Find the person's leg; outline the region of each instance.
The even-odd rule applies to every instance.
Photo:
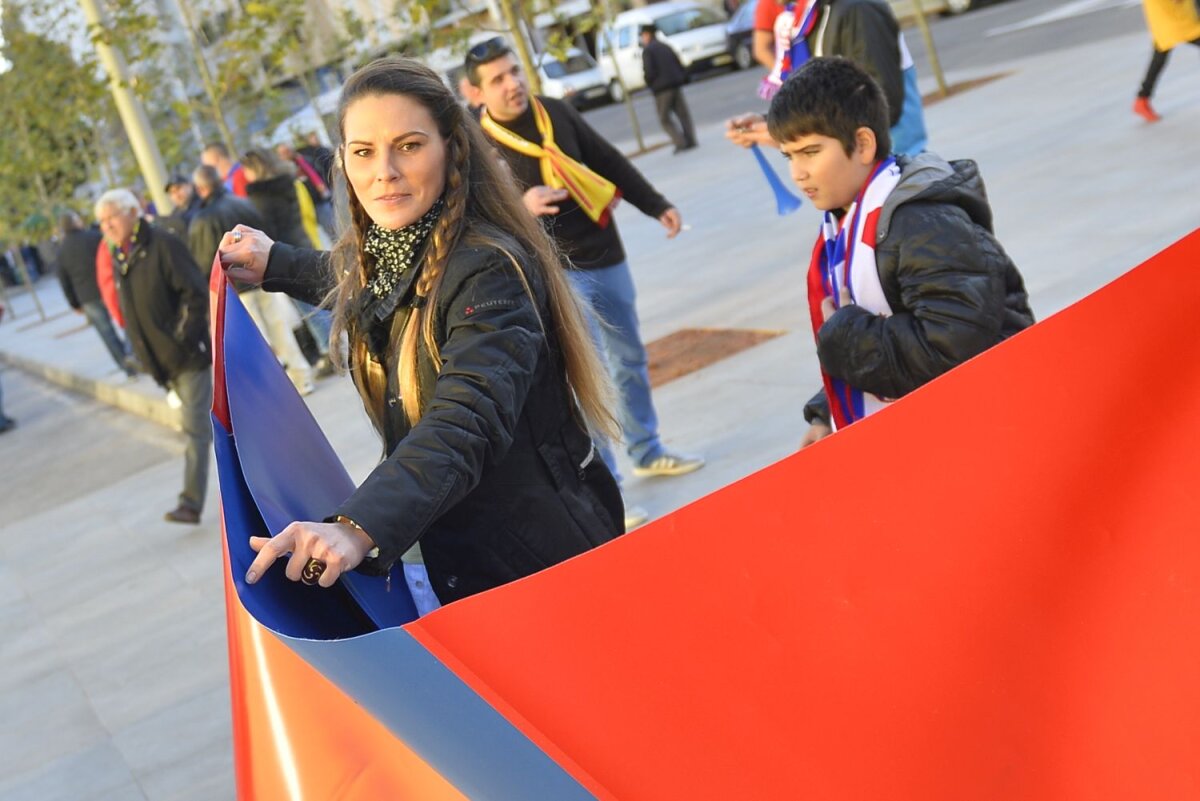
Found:
[[[130,369],[128,347],[117,332],[106,308],[101,300],[82,303],[82,311],[89,322],[96,331],[116,364],[129,375],[133,375],[134,371]]]
[[[660,125],[674,144],[676,150],[683,149],[686,145],[684,135],[678,128],[671,115],[672,99],[672,93],[676,90],[668,90],[655,93],[654,98]]]
[[[621,398],[621,422],[627,451],[635,465],[651,460],[663,451],[658,432],[658,421],[652,401],[646,352],[640,338],[636,304],[636,293],[628,263],[622,263],[601,269],[572,272],[573,281],[590,283],[587,293],[598,316],[606,324],[600,327],[600,339]]]
[[[0,433],[3,433],[12,429],[16,424],[15,420],[7,416],[4,411],[3,402],[3,395],[2,384],[0,384]]]
[[[588,277],[590,271],[576,270],[566,270],[566,275],[582,302],[583,310],[593,342],[605,366],[609,363],[600,326],[595,308],[594,297],[597,287],[596,283]],[[605,464],[612,473],[618,484],[621,484],[621,477],[612,443],[606,439],[596,441],[596,448]]]
[[[678,88],[673,91],[675,97],[673,107],[676,116],[680,122],[684,139],[687,147],[692,148],[698,145],[695,127],[682,88]]]
[[[1162,71],[1167,63],[1170,51],[1161,51],[1155,48],[1138,94],[1139,98],[1148,99],[1152,96]]]
[[[260,289],[252,289],[241,293],[240,297],[276,356],[284,365],[293,384],[304,394],[312,391],[312,369],[296,341],[293,331],[294,324],[299,324],[299,316],[288,297],[277,293],[268,293]]]
[[[167,514],[168,518],[180,522],[198,522],[206,495],[209,460],[209,451],[212,440],[212,429],[210,417],[213,393],[211,369],[206,367],[201,369],[185,372],[171,380],[170,385],[181,400],[181,424],[187,440],[185,455],[184,487],[179,496],[179,509]],[[170,517],[184,509],[195,512],[195,518]]]

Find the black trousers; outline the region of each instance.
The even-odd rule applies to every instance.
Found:
[[[1167,63],[1171,50],[1161,51],[1155,48],[1137,97],[1151,98],[1162,71]],[[1200,47],[1200,38],[1189,42],[1190,44]]]
[[[678,150],[695,147],[697,143],[694,125],[681,88],[678,87],[655,92],[654,97],[660,124]]]

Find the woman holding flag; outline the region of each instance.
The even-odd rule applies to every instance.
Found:
[[[338,350],[343,331],[349,339],[348,366],[369,417],[384,442],[384,458],[356,492],[322,521],[294,522],[273,538],[251,538],[258,556],[246,576],[251,584],[278,558],[290,553],[287,577],[330,586],[347,570],[385,573],[397,559],[424,563],[438,602],[449,602],[524,576],[586,551],[621,534],[623,510],[617,485],[593,447],[591,434],[614,435],[611,387],[550,239],[531,215],[479,130],[435,73],[412,59],[381,59],[359,70],[345,85],[340,103],[338,173],[346,179],[351,225],[331,254],[292,248],[242,226],[224,236],[220,255],[230,277],[333,307],[332,349]]]

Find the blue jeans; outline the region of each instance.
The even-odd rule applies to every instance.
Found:
[[[169,384],[179,397],[182,404],[181,417],[183,432],[187,438],[185,453],[184,489],[179,496],[179,504],[198,511],[203,508],[207,485],[209,454],[213,433],[210,415],[213,397],[212,369],[207,366],[201,369],[183,372],[171,378]]]
[[[593,316],[589,315],[593,336],[601,353],[605,355],[621,399],[620,420],[628,454],[636,465],[644,463],[661,456],[663,449],[658,433],[658,422],[651,395],[646,352],[640,338],[634,285],[627,261],[609,267],[586,270],[568,270],[567,275],[576,290],[604,323],[599,326]],[[600,452],[607,466],[617,475],[615,459],[608,444],[601,444]]]
[[[312,335],[322,356],[327,355],[330,338],[332,319],[331,312],[327,309],[323,309],[293,298],[292,301],[306,326]]]
[[[102,300],[96,300],[83,303],[82,310],[92,327],[96,330],[113,359],[121,369],[129,373],[128,359],[129,355],[128,347],[117,332],[113,324],[107,309]]]

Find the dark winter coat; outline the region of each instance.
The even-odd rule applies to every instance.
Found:
[[[623,505],[616,484],[578,418],[546,300],[546,288],[531,275],[532,302],[508,258],[492,247],[460,245],[447,265],[434,317],[442,364],[437,372],[422,344],[419,356],[426,396],[423,416],[416,426],[408,426],[399,397],[397,375],[390,374],[385,440],[386,457],[335,514],[344,515],[364,528],[380,548],[380,556],[358,568],[367,572],[382,572],[417,541],[438,599],[448,602],[527,576],[611,540],[623,531]],[[312,303],[330,286],[322,253],[275,244],[271,251],[263,289],[280,290]],[[418,269],[409,269],[396,293],[401,305],[394,315],[379,323],[392,332],[402,331]]]
[[[240,224],[264,231],[264,221],[251,203],[228,192],[222,187],[217,187],[209,197],[201,201],[194,213],[188,227],[188,246],[193,258],[205,276],[209,274],[222,237],[228,231]]]
[[[310,248],[315,246],[304,229],[297,192],[296,178],[289,175],[281,175],[270,178],[247,183],[247,197],[259,213],[264,225],[263,230],[272,240],[297,247]]]
[[[178,207],[169,214],[158,218],[155,224],[159,227],[170,232],[178,238],[186,242],[188,241],[188,229],[191,221],[197,212],[200,206],[199,198],[193,195],[186,207]]]
[[[818,354],[823,371],[855,388],[886,398],[900,397],[1034,323],[1022,277],[993,234],[992,214],[976,163],[968,161],[947,162],[928,152],[911,160],[901,159],[901,181],[884,202],[876,232],[876,263],[881,285],[893,314],[883,318],[852,304],[839,310],[818,330]],[[823,392],[805,406],[805,419],[830,420]]]
[[[894,14],[885,0],[822,0],[828,20],[826,24],[818,23],[807,39],[812,53],[824,56],[840,56],[852,61],[869,73],[882,88],[889,106],[890,126],[895,126],[899,120],[904,104],[904,77],[900,59],[899,26]]]
[[[126,332],[135,355],[143,368],[159,385],[166,386],[170,380],[182,373],[207,367],[210,363],[208,317],[208,294],[205,280],[184,243],[171,234],[141,221],[129,252],[124,260],[114,257],[113,268]]]
[[[103,236],[97,231],[90,229],[78,229],[67,233],[62,240],[58,260],[58,276],[68,304],[74,309],[79,310],[83,304],[102,300],[96,276],[96,254]]]
[[[643,47],[642,53],[643,69],[646,84],[654,94],[679,87],[687,83],[687,73],[675,52],[670,46],[655,37]]]

